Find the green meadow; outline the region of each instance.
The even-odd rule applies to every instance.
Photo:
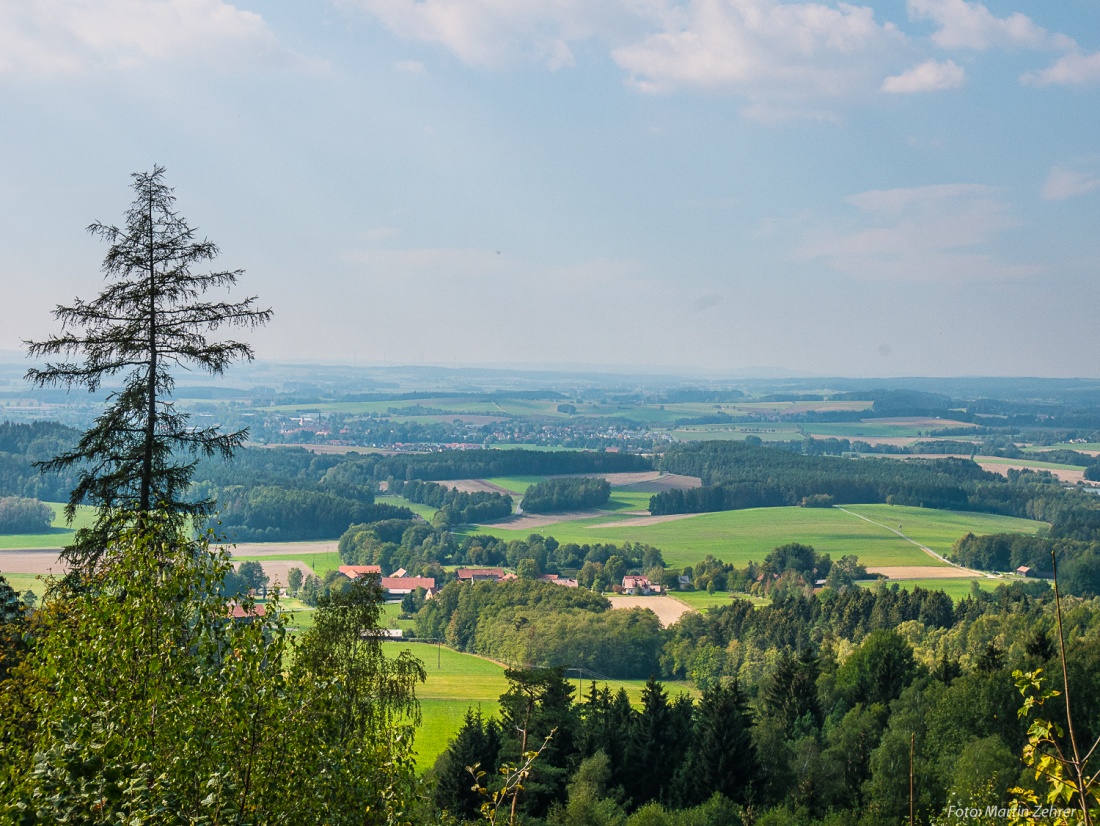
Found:
[[[498,698],[509,688],[504,674],[505,666],[484,658],[455,651],[445,646],[428,643],[393,642],[385,644],[390,655],[408,649],[421,660],[427,674],[427,681],[416,690],[421,703],[422,725],[417,731],[415,745],[420,771],[429,768],[459,729],[468,708],[479,707],[486,716],[497,714],[499,710]],[[606,685],[614,691],[624,687],[633,704],[640,705],[643,680],[617,681],[612,680],[598,685]],[[697,695],[697,691],[688,683],[668,682],[664,684],[671,696],[681,692]],[[590,681],[581,680],[580,687],[585,693],[589,689]]]
[[[1015,580],[1003,578],[994,578],[983,577],[977,578],[942,579],[919,579],[896,581],[889,581],[886,587],[892,587],[896,585],[901,589],[910,589],[920,587],[926,590],[938,590],[943,591],[956,602],[970,595],[975,582],[981,590],[991,591],[1003,584],[1008,584]],[[856,583],[864,587],[875,587],[878,581],[872,580],[866,580]]]
[[[1086,465],[1076,465],[1048,462],[1040,460],[1024,459],[1015,459],[996,457],[979,456],[975,456],[975,461],[985,464],[1001,465],[1019,467],[1023,466],[1038,469],[1044,469],[1079,470],[1083,469]]]
[[[46,548],[60,548],[71,543],[73,535],[77,529],[89,527],[94,523],[95,508],[87,506],[78,506],[72,526],[66,525],[64,514],[64,503],[47,503],[54,511],[55,515],[52,527],[47,532],[28,534],[0,534],[0,550],[12,550]]]
[[[739,565],[762,560],[774,547],[792,542],[806,543],[836,559],[847,554],[856,554],[863,564],[872,566],[941,565],[913,544],[887,528],[902,524],[904,534],[944,555],[956,540],[968,532],[983,534],[1002,532],[1035,533],[1044,523],[1002,516],[883,505],[845,506],[871,522],[839,509],[785,508],[765,508],[702,514],[653,524],[616,527],[614,523],[637,518],[611,511],[587,519],[566,521],[520,532],[493,525],[470,527],[463,532],[488,534],[508,540],[532,533],[555,537],[559,542],[575,542],[579,544],[641,542],[661,548],[667,563],[674,568],[696,563],[708,554]]]

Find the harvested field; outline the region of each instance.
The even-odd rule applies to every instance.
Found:
[[[681,490],[688,490],[702,487],[702,480],[697,477],[666,473],[656,478],[619,485],[625,490],[636,492],[643,492],[656,493],[674,489]],[[616,476],[625,476],[633,474],[612,474]],[[610,483],[615,486],[615,482]]]
[[[867,568],[869,574],[880,574],[892,580],[976,578],[989,576],[990,575],[964,568],[951,566],[938,567],[928,566],[876,566]]]
[[[58,549],[0,551],[0,573],[18,573],[40,575],[61,575],[67,570],[67,566],[59,559]]]
[[[227,546],[234,558],[254,556],[269,556],[279,554],[298,554],[303,555],[327,553],[334,553],[338,551],[338,541],[330,541],[304,542],[279,542],[243,544],[234,546]]]
[[[875,445],[889,445],[899,447],[904,447],[922,440],[917,437],[888,437],[865,435],[847,435],[843,438],[860,441]],[[840,438],[834,434],[824,435],[826,434],[812,433],[810,435],[816,439]]]
[[[567,521],[591,519],[602,515],[606,515],[607,511],[595,510],[584,510],[546,514],[518,514],[488,523],[487,526],[496,529],[511,531],[531,531],[551,525]]]
[[[614,596],[609,598],[613,609],[625,609],[637,607],[646,608],[656,614],[663,627],[667,627],[676,622],[685,613],[694,610],[682,602],[674,598],[666,596]]]
[[[980,426],[974,423],[929,417],[886,417],[880,418],[862,419],[864,424],[878,424],[899,426],[937,429],[948,428],[975,428]]]
[[[1049,472],[1058,479],[1069,484],[1074,484],[1081,482],[1091,485],[1097,484],[1084,479],[1084,471],[1067,469],[1039,467],[1025,463],[1015,464],[1006,464],[978,461],[979,466],[984,470],[1006,476],[1008,475],[1008,470],[1013,469],[1019,470],[1023,469],[1044,470]]]
[[[591,528],[611,528],[634,527],[644,527],[659,524],[665,522],[674,521],[701,516],[703,514],[695,513],[689,513],[685,514],[672,514],[656,516],[644,515],[637,518],[631,519],[607,522],[588,526]]]
[[[465,479],[461,480],[443,480],[435,483],[450,489],[456,489],[461,492],[468,493],[482,492],[499,493],[506,495],[516,495],[511,491],[498,485],[479,479]]]
[[[273,586],[277,583],[283,587],[287,586],[289,579],[289,571],[293,568],[300,568],[304,576],[312,576],[315,572],[302,561],[282,560],[262,560],[260,564],[269,580],[269,586]],[[243,560],[235,560],[233,564],[238,569]]]

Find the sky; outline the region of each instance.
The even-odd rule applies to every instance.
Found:
[[[1100,375],[1100,2],[1096,0],[889,0],[872,4],[752,0],[0,0],[0,351],[59,331],[50,309],[102,290],[103,242],[84,231],[91,222],[120,223],[131,199],[130,174],[163,164],[181,215],[221,248],[218,267],[246,270],[235,296],[256,295],[275,311],[273,321],[250,337],[259,360],[356,364],[583,365],[721,375],[768,367],[814,376]]]

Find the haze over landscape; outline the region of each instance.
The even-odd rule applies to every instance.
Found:
[[[51,307],[99,291],[103,245],[82,230],[94,220],[116,222],[130,197],[128,174],[163,163],[183,214],[222,247],[221,266],[247,269],[246,285],[277,313],[252,339],[260,360],[301,363],[625,366],[731,374],[762,366],[824,376],[1096,375],[1100,184],[1099,152],[1100,8],[1093,2],[914,0],[855,5],[758,0],[615,2],[343,0],[286,4],[184,0],[33,4],[0,2],[0,82],[6,115],[0,128],[1,273],[0,349],[12,352],[55,331]]]

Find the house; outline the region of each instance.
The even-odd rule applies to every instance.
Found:
[[[505,571],[501,568],[459,568],[456,572],[457,580],[463,582],[496,581],[503,579],[505,576]]]
[[[338,571],[350,579],[355,579],[359,577],[373,574],[381,576],[381,567],[377,565],[343,565],[338,567]]]
[[[541,581],[548,582],[566,587],[578,587],[578,583],[576,579],[572,578],[562,577],[556,574],[543,574],[537,578]]]
[[[417,577],[403,576],[401,577],[382,577],[380,582],[381,586],[387,597],[397,597],[406,595],[413,592],[418,588],[424,588],[431,596],[435,591],[435,577]]]
[[[660,585],[651,583],[646,576],[638,576],[628,575],[623,578],[622,585],[623,593],[634,595],[643,595],[658,594],[662,592],[662,588]]]
[[[1016,570],[1017,575],[1024,577],[1030,577],[1032,574],[1032,569],[1028,566],[1019,566]]]
[[[237,622],[241,622],[248,623],[254,620],[265,616],[265,606],[262,604],[254,604],[250,609],[236,602],[231,602],[227,607],[227,613],[228,617]]]

